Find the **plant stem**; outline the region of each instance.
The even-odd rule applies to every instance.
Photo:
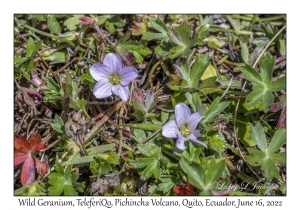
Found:
[[[118,110],[119,110],[122,105],[123,102],[121,101],[119,102],[109,109],[105,115],[104,115],[100,121],[96,123],[96,125],[92,128],[90,132],[87,133],[83,140],[83,143],[87,141],[101,126],[105,123],[112,114]]]

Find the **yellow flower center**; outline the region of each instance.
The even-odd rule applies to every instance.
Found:
[[[115,73],[111,75],[110,74],[109,81],[112,85],[116,85],[121,83],[122,80],[121,79],[119,74]]]
[[[184,125],[179,128],[181,129],[179,129],[182,136],[185,137],[189,136],[191,133],[191,129],[188,125]]]

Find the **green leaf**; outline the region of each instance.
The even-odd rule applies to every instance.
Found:
[[[157,161],[156,160],[155,158],[137,158],[137,159],[129,163],[135,168],[144,168],[146,167],[153,162]]]
[[[267,159],[269,160],[264,161],[262,165],[261,166],[262,170],[266,173],[264,175],[267,180],[272,180],[273,176],[274,178],[278,178],[278,174],[279,175],[277,167],[275,166],[275,162],[271,159]]]
[[[221,175],[225,169],[225,165],[226,165],[225,159],[211,159],[208,164],[208,166],[207,170],[205,174],[205,183],[208,184],[215,182]]]
[[[40,14],[31,14],[30,16],[40,21],[46,21],[47,20],[45,16],[46,15]]]
[[[115,152],[111,152],[108,154],[97,154],[97,158],[98,157],[110,163],[115,165],[119,164],[119,157]]]
[[[134,51],[132,53],[136,62],[138,63],[142,63],[143,62],[143,58],[138,52]]]
[[[48,77],[46,77],[47,85],[51,90],[55,92],[59,92],[60,91],[60,87],[59,86],[52,78]]]
[[[119,38],[117,42],[117,45],[124,43],[124,42],[128,41],[131,36],[131,34],[132,33],[128,32],[125,34],[125,36]]]
[[[143,124],[139,124],[135,123],[137,124],[123,124],[119,126],[122,126],[136,128],[144,130],[154,131],[158,130],[161,126],[162,125],[155,124],[151,124],[147,123]]]
[[[184,46],[176,46],[170,49],[170,51],[169,58],[173,59],[179,56],[184,52],[185,48]],[[175,67],[175,64],[174,65]]]
[[[158,185],[158,189],[156,190],[160,191],[163,191],[164,195],[165,194],[171,190],[175,185],[176,183],[172,180],[175,180],[175,177],[171,176],[173,177],[161,178],[160,177],[160,181],[162,181],[163,182]]]
[[[270,153],[269,155],[269,159],[271,159],[274,161],[274,165],[275,163],[278,164],[286,164],[286,152],[281,152],[279,153]]]
[[[150,18],[149,20],[153,28],[155,28],[155,29],[163,34],[167,35],[168,29],[164,22],[159,18],[155,19],[154,18]]]
[[[237,113],[236,127],[237,127],[236,131],[237,129],[238,140],[242,142],[243,145],[248,147],[249,146],[256,146],[256,143],[252,137],[251,133],[250,132],[251,128],[250,127],[250,121],[248,117],[243,117],[242,115],[238,114]]]
[[[18,55],[17,53],[14,57],[14,64],[18,64],[22,63],[28,59],[25,57],[20,57],[19,53]]]
[[[263,82],[268,85],[271,81],[273,72],[273,70],[275,62],[275,57],[271,56],[271,54],[269,53],[267,53],[265,58],[260,59],[260,74]]]
[[[182,78],[186,80],[186,81],[190,81],[190,71],[189,67],[185,65],[179,66],[178,66],[174,64],[174,68],[175,67],[177,71],[179,71],[182,76]]]
[[[49,56],[43,57],[44,60],[50,61],[50,64],[64,63],[68,61],[68,52],[64,49],[60,50],[59,50],[53,53]]]
[[[90,165],[90,169],[93,174],[94,175],[99,176],[108,174],[112,169],[109,163],[105,161],[104,161],[99,157],[95,156],[94,160]]]
[[[154,157],[159,158],[160,152],[161,152],[159,147],[158,147],[154,144],[150,143],[148,144],[138,145],[138,149],[144,156],[149,157]]]
[[[201,190],[207,192],[208,190],[205,185],[205,181],[204,176],[205,175],[204,171],[198,162],[190,162],[184,157],[183,156],[180,160],[180,165],[183,170],[188,176],[188,182],[189,182],[196,187]]]
[[[280,55],[283,55],[281,56],[286,55],[286,44],[284,40],[283,39],[279,39],[279,49]]]
[[[134,132],[134,136],[132,136],[138,143],[142,142],[145,138],[146,140],[146,135],[144,131],[140,129],[134,129],[133,134]]]
[[[287,127],[283,126],[279,128],[278,128],[275,133],[267,149],[267,151],[271,153],[272,152],[276,152],[279,148],[285,144],[286,140],[286,128]]]
[[[160,33],[145,32],[142,37],[142,38],[140,39],[149,41],[155,39],[160,39],[165,38],[168,36]]]
[[[161,123],[166,123],[167,120],[169,116],[169,113],[162,111],[161,112]]]
[[[171,50],[171,44],[170,46],[169,42],[165,41],[164,40],[161,44],[156,47],[155,48],[155,53],[161,56],[166,56],[169,52],[170,48]]]
[[[217,97],[214,101],[210,106],[206,112],[205,117],[203,120],[203,122],[207,122],[209,120],[213,118],[219,114],[228,106],[230,102],[229,101],[220,103],[220,97]]]
[[[60,116],[56,114],[55,113],[54,121],[55,122],[50,124],[53,129],[60,133],[64,133],[64,124]]]
[[[240,41],[240,44],[242,52],[242,54],[241,52],[244,63],[248,64],[249,58],[249,53],[248,46],[246,45],[247,44]]]
[[[262,165],[262,161],[263,162],[265,157],[265,153],[253,148],[247,148],[250,154],[251,155],[247,156],[247,162],[253,166],[258,166]]]
[[[56,34],[59,34],[61,31],[61,27],[57,21],[55,17],[56,16],[50,15],[48,15],[47,19],[47,23],[50,30],[52,32]]]
[[[143,171],[140,178],[142,179],[140,180],[146,180],[152,175],[154,171],[157,167],[157,161],[153,162],[146,167]]]
[[[282,77],[271,83],[268,87],[268,91],[273,92],[277,92],[281,90],[286,89],[286,76]]]
[[[89,155],[88,156],[78,157],[74,158],[76,159],[69,160],[65,162],[62,163],[63,166],[68,165],[85,165],[93,161],[94,157],[94,155],[99,155],[97,154],[103,153],[112,149],[113,146],[115,146],[115,143],[111,144],[105,145],[102,145],[88,149],[87,150],[87,151]],[[102,157],[100,158],[104,158],[106,157]]]
[[[249,108],[255,105],[260,101],[261,101],[261,100],[263,96],[264,88],[259,88],[255,90],[250,93],[247,97],[247,103],[245,103],[245,106]]]
[[[267,143],[266,138],[262,125],[259,123],[258,122],[255,126],[251,125],[251,131],[250,131],[253,138],[257,144],[257,145],[260,149],[261,151],[265,151],[267,148]]]
[[[263,93],[262,100],[262,102],[259,108],[259,110],[266,112],[267,112],[268,108],[273,104],[274,98],[273,94],[271,92],[267,91],[264,95]]]
[[[207,68],[208,68],[209,64],[209,54],[207,53],[205,54],[197,54],[197,56],[192,68],[191,75],[192,82],[194,85],[198,85],[198,83]]]
[[[54,167],[55,171],[62,175],[64,175],[64,169],[62,165],[57,161],[59,160],[56,160],[55,163]]]
[[[89,155],[95,155],[109,151],[117,144],[114,143],[110,143],[112,144],[107,144],[101,145],[94,147],[88,148],[87,151]]]
[[[65,26],[71,31],[75,30],[77,27],[77,26],[80,22],[79,18],[84,16],[82,15],[72,15],[74,16],[70,17],[64,21],[63,25]]]
[[[89,70],[87,70],[87,72],[81,75],[80,78],[81,83],[86,84],[95,83],[93,77],[91,75]]]
[[[18,189],[14,191],[14,196],[43,196],[47,195],[46,190],[43,186],[40,186],[43,184],[39,184],[36,182],[32,182],[34,183],[28,183],[23,186],[24,187],[18,188]]]
[[[252,82],[261,86],[264,86],[263,80],[262,79],[258,72],[253,69],[252,67],[247,64],[244,65],[246,66],[240,66],[240,69],[242,73],[246,76],[246,79]]]
[[[121,18],[120,16],[116,15],[113,16],[109,19],[107,20],[112,23],[116,26],[120,28],[125,26],[125,24]]]
[[[124,42],[117,45],[127,50],[138,51],[142,49],[143,49],[143,45],[137,42],[133,41],[128,41]]]
[[[30,37],[27,42],[26,49],[26,57],[30,57],[33,53],[35,44],[34,43],[33,39]]]
[[[64,187],[64,195],[67,196],[77,196],[78,194],[74,189],[71,184],[66,184]]]
[[[107,29],[110,33],[114,33],[115,31],[115,29],[114,24],[108,21],[106,21],[105,24]]]
[[[214,78],[215,78],[213,82],[216,80],[216,75],[217,77],[216,71],[213,65],[209,64],[205,70],[204,71],[203,75],[201,76],[201,80],[203,80],[202,87],[202,89],[205,84],[206,83],[204,82],[211,81],[207,79]],[[208,81],[205,81],[206,80]]]

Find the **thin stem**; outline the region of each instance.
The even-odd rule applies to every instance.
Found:
[[[119,131],[119,142],[118,153],[119,157],[122,151],[123,134],[122,130],[119,126],[119,128],[118,133]],[[120,113],[118,114],[122,117],[119,117],[119,125],[123,124],[122,115],[123,117],[124,111],[124,104],[123,104],[120,109]]]
[[[286,27],[286,25],[282,27],[277,33],[270,41],[264,49],[260,54],[253,66],[253,69],[259,61],[262,56],[264,53],[272,43],[278,36]]]
[[[112,107],[108,109],[107,113],[102,117],[102,119],[98,122],[96,124],[90,131],[90,132],[87,133],[83,140],[83,142],[85,142],[100,128],[108,119],[113,113],[119,110],[122,105],[123,102],[121,100],[120,102],[116,104]]]

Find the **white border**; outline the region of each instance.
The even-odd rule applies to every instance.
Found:
[[[287,87],[288,91],[287,100],[288,100],[287,113],[288,126],[287,127],[287,197],[240,197],[241,199],[254,200],[262,199],[265,200],[282,200],[284,203],[284,207],[298,207],[297,203],[299,182],[297,179],[300,173],[299,165],[295,154],[299,154],[298,125],[299,102],[298,102],[299,66],[299,17],[296,4],[292,2],[275,0],[271,1],[254,0],[248,1],[242,1],[238,0],[230,1],[219,0],[209,1],[183,0],[185,1],[169,1],[165,0],[137,1],[116,0],[108,1],[93,0],[85,1],[65,1],[59,0],[43,1],[31,0],[21,1],[11,0],[9,1],[1,2],[0,11],[1,9],[0,24],[1,28],[0,35],[0,51],[1,65],[0,69],[2,82],[0,82],[1,98],[1,118],[0,122],[1,128],[1,199],[0,204],[3,209],[14,209],[19,207],[17,197],[13,197],[13,152],[13,90],[13,14],[18,13],[83,13],[90,14],[94,13],[98,14],[103,13],[117,13],[121,14],[126,13],[132,14],[151,13],[155,14],[160,13],[164,14],[169,13],[177,14],[184,13],[226,14],[237,13],[247,13],[251,14],[258,13],[264,14],[269,13],[280,13],[287,14],[287,64],[288,68],[287,79],[288,83]],[[52,197],[52,200],[63,199],[61,200],[70,199],[75,200],[77,197]],[[165,197],[164,200],[177,200],[182,201],[183,197]],[[208,197],[208,199],[220,200],[226,198],[220,197]],[[187,199],[200,199],[204,201],[205,197],[190,197]],[[123,207],[126,209],[136,209],[142,207]],[[117,198],[109,197],[105,199],[115,200]],[[51,200],[51,197],[45,197],[44,200]],[[229,207],[223,207],[223,209],[233,209]],[[142,198],[148,200],[154,197]],[[163,207],[170,209],[176,207]],[[21,207],[27,209],[33,207]],[[58,209],[62,209],[62,207],[54,207]]]

